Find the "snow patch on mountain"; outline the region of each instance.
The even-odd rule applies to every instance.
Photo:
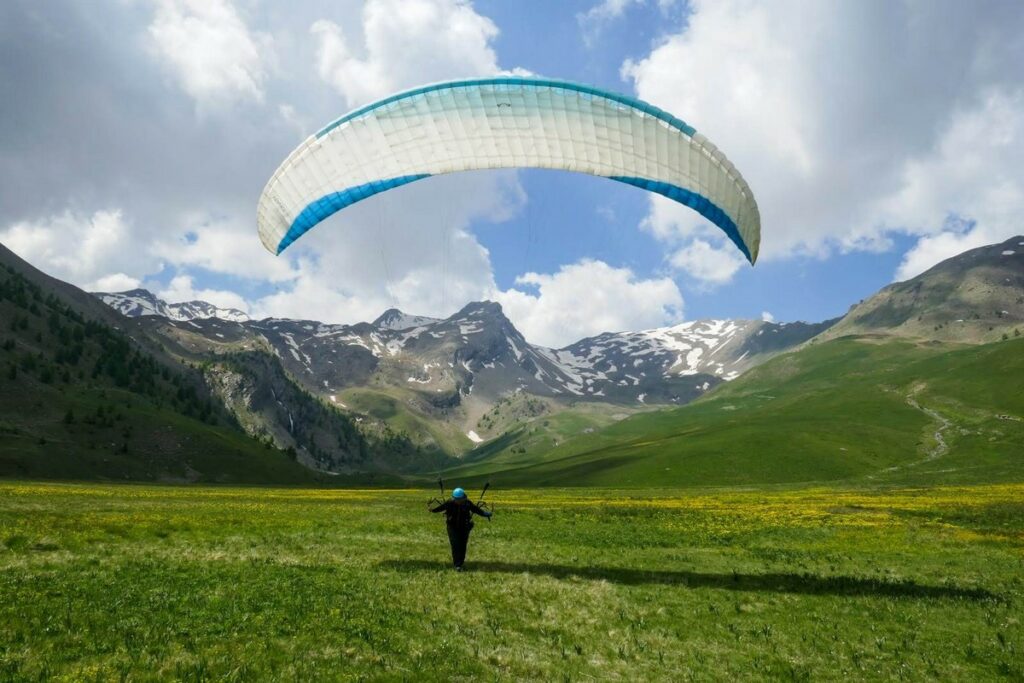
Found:
[[[203,301],[194,301],[174,303],[165,302],[144,288],[116,293],[92,293],[102,301],[127,317],[152,316],[159,316],[178,321],[187,321],[197,319],[217,319],[234,322],[245,322],[250,320],[249,316],[242,311],[232,308],[222,308]]]
[[[190,349],[199,335],[220,347],[231,343],[268,345],[291,374],[328,401],[342,388],[378,384],[419,392],[427,403],[445,411],[464,400],[487,404],[516,391],[565,400],[591,400],[634,405],[685,403],[780,351],[793,347],[817,333],[811,326],[789,328],[787,335],[774,334],[786,326],[757,320],[702,320],[635,332],[604,333],[556,350],[530,344],[504,314],[498,303],[473,302],[445,320],[409,315],[392,308],[371,323],[344,325],[289,319],[247,320],[242,312],[203,309],[204,313],[227,315],[226,320],[190,318],[143,290],[99,297],[127,315],[163,315],[189,334]]]
[[[391,330],[395,331],[424,326],[428,326],[439,321],[439,319],[423,316],[409,315],[395,308],[386,311],[371,324],[375,327],[384,330]]]

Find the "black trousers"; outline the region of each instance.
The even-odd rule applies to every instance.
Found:
[[[453,566],[460,567],[464,564],[469,537],[472,527],[448,526],[447,530],[451,548]]]

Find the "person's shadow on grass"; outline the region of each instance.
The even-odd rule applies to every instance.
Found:
[[[612,567],[558,565],[554,564],[493,561],[478,561],[467,565],[468,572],[544,575],[559,579],[577,579],[603,581],[625,585],[659,584],[695,588],[711,588],[737,591],[768,592],[820,595],[895,597],[916,598],[947,598],[977,600],[999,600],[999,596],[981,588],[970,588],[953,585],[930,585],[918,583],[912,579],[890,580],[879,578],[788,573],[710,573],[685,570],[646,570]],[[447,563],[414,559],[380,561],[378,567],[403,572],[437,571],[447,568]]]

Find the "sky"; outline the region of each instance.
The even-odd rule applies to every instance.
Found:
[[[906,279],[959,252],[1024,233],[1024,14],[1019,1],[874,0],[820,1],[683,0],[331,0],[6,0],[0,8],[0,241],[43,271],[94,292],[146,287],[171,302],[200,298],[251,314],[350,323],[373,319],[392,305],[413,314],[447,316],[473,300],[495,299],[531,342],[557,347],[602,331],[634,330],[711,317],[817,321],[833,317],[893,280]],[[721,232],[686,207],[614,181],[541,169],[474,172],[431,178],[370,198],[330,218],[278,257],[265,252],[256,235],[255,207],[263,186],[280,163],[304,138],[351,109],[425,82],[498,73],[532,74],[580,82],[641,98],[678,116],[711,139],[746,177],[758,201],[762,219],[761,259],[751,268]]]

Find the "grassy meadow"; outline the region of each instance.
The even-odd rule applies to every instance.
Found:
[[[769,678],[788,680],[910,679],[991,680],[1024,678],[1024,484],[991,484],[954,487],[869,489],[819,488],[656,490],[549,489],[536,492],[492,490],[495,520],[478,523],[470,547],[468,572],[449,571],[443,521],[425,512],[426,491],[281,489],[5,482],[0,491],[0,680],[453,680],[686,680]]]
[[[574,429],[537,443],[529,441],[544,433],[546,418],[479,448],[487,458],[470,455],[446,476],[476,483],[490,479],[508,486],[741,486],[826,484],[835,486],[976,484],[1024,479],[1024,338],[976,347],[864,337],[835,340],[771,359],[690,405],[638,414],[597,430]],[[526,443],[525,453],[514,452],[519,443]]]

